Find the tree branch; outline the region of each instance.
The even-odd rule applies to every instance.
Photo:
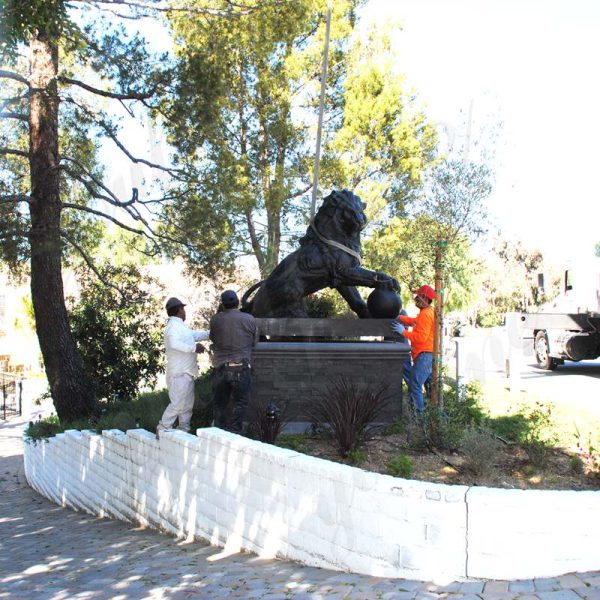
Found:
[[[81,162],[73,158],[63,155],[60,160],[68,160],[77,166],[86,176],[90,178],[93,183],[108,194],[108,197],[101,196],[101,199],[105,200],[116,206],[124,208],[133,204],[137,199],[137,190],[135,187],[131,200],[126,201],[122,201],[107,187],[83,166]],[[75,171],[63,166],[62,169],[70,175],[85,185],[86,182]],[[86,186],[89,192],[90,188]]]
[[[117,286],[103,277],[94,265],[91,259],[79,244],[72,239],[67,233],[61,230],[60,235],[75,248],[81,256],[87,265],[94,273],[102,283],[102,284],[115,290],[121,295],[123,299],[127,300],[127,294]]]
[[[0,196],[0,203],[15,203],[25,202],[30,203],[30,196],[23,194],[12,194],[10,195],[6,195]]]
[[[29,81],[26,78],[19,74],[11,71],[4,70],[0,70],[0,78],[11,79],[18,82],[23,84],[29,87],[30,85]]]
[[[84,205],[80,205],[76,204],[63,202],[61,206],[64,208],[77,210],[89,213],[108,220],[112,222],[121,228],[141,236],[145,236],[151,239],[151,237],[144,231],[127,225],[115,218],[102,211],[96,210]]]
[[[133,156],[119,140],[116,134],[108,123],[87,108],[71,98],[65,98],[65,101],[72,103],[94,120],[95,124],[98,125],[123,153],[128,157],[130,161],[136,164],[144,164],[153,169],[164,171],[176,179],[179,179],[178,175],[182,174],[185,172],[181,169],[163,166],[144,159]]]
[[[127,0],[72,0],[72,1],[86,4],[90,4],[98,8],[102,5],[111,5],[134,9],[149,14],[186,12],[184,13],[225,17],[232,18],[230,17],[242,16],[250,14],[258,9],[268,6],[275,6],[289,0],[274,0],[253,6],[249,6],[232,2],[228,0],[227,3],[233,10],[224,10],[205,8],[197,8],[182,6],[171,7],[167,6],[153,6],[148,2],[134,2]]]
[[[26,151],[10,148],[4,147],[0,147],[0,155],[14,155],[23,157],[28,159],[30,158],[30,154]]]
[[[0,111],[4,111],[6,108],[12,104],[18,103],[20,101],[26,98],[30,95],[29,92],[20,96],[16,96],[5,98],[2,99],[0,105]]]
[[[0,119],[14,119],[19,120],[24,122],[28,122],[28,116],[25,114],[8,111],[4,112],[0,112]]]
[[[96,95],[109,98],[121,100],[142,100],[147,99],[153,96],[156,90],[146,93],[139,93],[131,92],[127,94],[120,94],[98,89],[78,80],[63,76],[59,76],[58,79],[61,83],[64,83],[77,86]]]

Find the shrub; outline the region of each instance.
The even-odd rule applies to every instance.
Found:
[[[554,428],[551,414],[553,408],[551,404],[543,404],[537,401],[534,407],[523,407],[521,411],[527,423],[528,427],[524,435],[522,442],[525,449],[532,463],[537,467],[542,468],[546,463],[548,455],[551,450],[557,443],[557,436]]]
[[[465,430],[470,427],[477,427],[483,424],[488,418],[482,406],[482,392],[479,382],[471,382],[465,385],[459,385],[457,390],[455,385],[447,384],[444,389],[444,409],[437,420],[439,427],[437,443],[440,447],[455,450],[459,447]]]
[[[345,378],[341,377],[329,388],[323,396],[310,405],[307,412],[316,430],[321,429],[329,435],[334,446],[342,458],[346,458],[351,451],[360,448],[365,441],[379,428],[373,424],[377,417],[390,401],[387,385],[377,387],[367,386],[354,386]]]
[[[577,455],[572,455],[569,459],[569,466],[572,473],[576,474],[580,474],[584,472],[585,464],[583,460]]]
[[[414,467],[412,459],[405,455],[399,455],[394,457],[386,464],[388,472],[390,475],[401,478],[410,478],[413,472]]]
[[[403,420],[397,418],[385,428],[383,434],[386,435],[397,435],[405,433],[406,429],[406,426]]]
[[[98,266],[98,270],[104,278],[113,281],[124,293],[104,284],[89,270],[79,270],[80,296],[77,302],[72,302],[69,316],[72,332],[82,357],[85,369],[92,379],[96,397],[111,402],[118,400],[133,400],[141,385],[153,385],[163,363],[162,320],[163,309],[156,294],[150,292],[146,285],[156,283],[142,276],[134,265],[119,267],[106,264]],[[140,286],[140,281],[144,281],[144,287]]]
[[[477,427],[473,426],[469,426],[464,432],[459,448],[464,457],[466,467],[476,475],[484,475],[493,464],[500,450],[500,446],[501,442],[496,438],[492,430],[485,426]]]
[[[276,445],[283,448],[287,448],[295,451],[301,453],[305,453],[307,449],[306,440],[306,435],[302,434],[282,434],[278,437]]]
[[[65,428],[60,422],[57,415],[53,414],[54,415],[39,420],[30,422],[25,432],[26,439],[33,440],[39,440],[54,436],[59,433],[63,432]]]
[[[367,453],[359,449],[355,449],[348,452],[347,456],[347,460],[352,464],[358,464],[367,460],[368,456]]]
[[[335,315],[336,309],[334,301],[328,296],[321,294],[312,294],[307,296],[305,300],[307,308],[308,318],[330,318]]]
[[[211,426],[213,419],[213,404],[212,381],[212,369],[200,375],[195,381],[195,399],[191,423],[191,430],[194,434],[197,429]]]

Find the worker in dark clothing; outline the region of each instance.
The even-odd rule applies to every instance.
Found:
[[[241,432],[251,392],[251,364],[252,350],[255,343],[257,330],[256,321],[252,315],[240,311],[238,295],[232,290],[226,290],[221,295],[222,310],[212,317],[210,324],[210,338],[212,342],[213,360],[213,400],[216,426],[237,433]]]

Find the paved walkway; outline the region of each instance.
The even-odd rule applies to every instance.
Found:
[[[519,581],[465,581],[443,586],[409,580],[390,580],[307,567],[287,561],[261,560],[250,554],[223,555],[219,549],[197,542],[186,544],[156,532],[121,522],[98,518],[58,507],[39,495],[27,486],[22,467],[22,430],[29,416],[0,423],[0,598],[27,600],[87,598],[99,599],[186,598],[270,599],[275,600],[293,599],[434,600],[438,598],[500,600],[516,598],[523,600],[600,600],[600,572],[567,575],[557,578]]]

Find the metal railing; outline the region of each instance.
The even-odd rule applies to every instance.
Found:
[[[17,375],[10,373],[0,372],[0,400],[1,404],[0,409],[0,417],[4,420],[11,416],[22,415],[22,396],[23,388],[22,379]]]

